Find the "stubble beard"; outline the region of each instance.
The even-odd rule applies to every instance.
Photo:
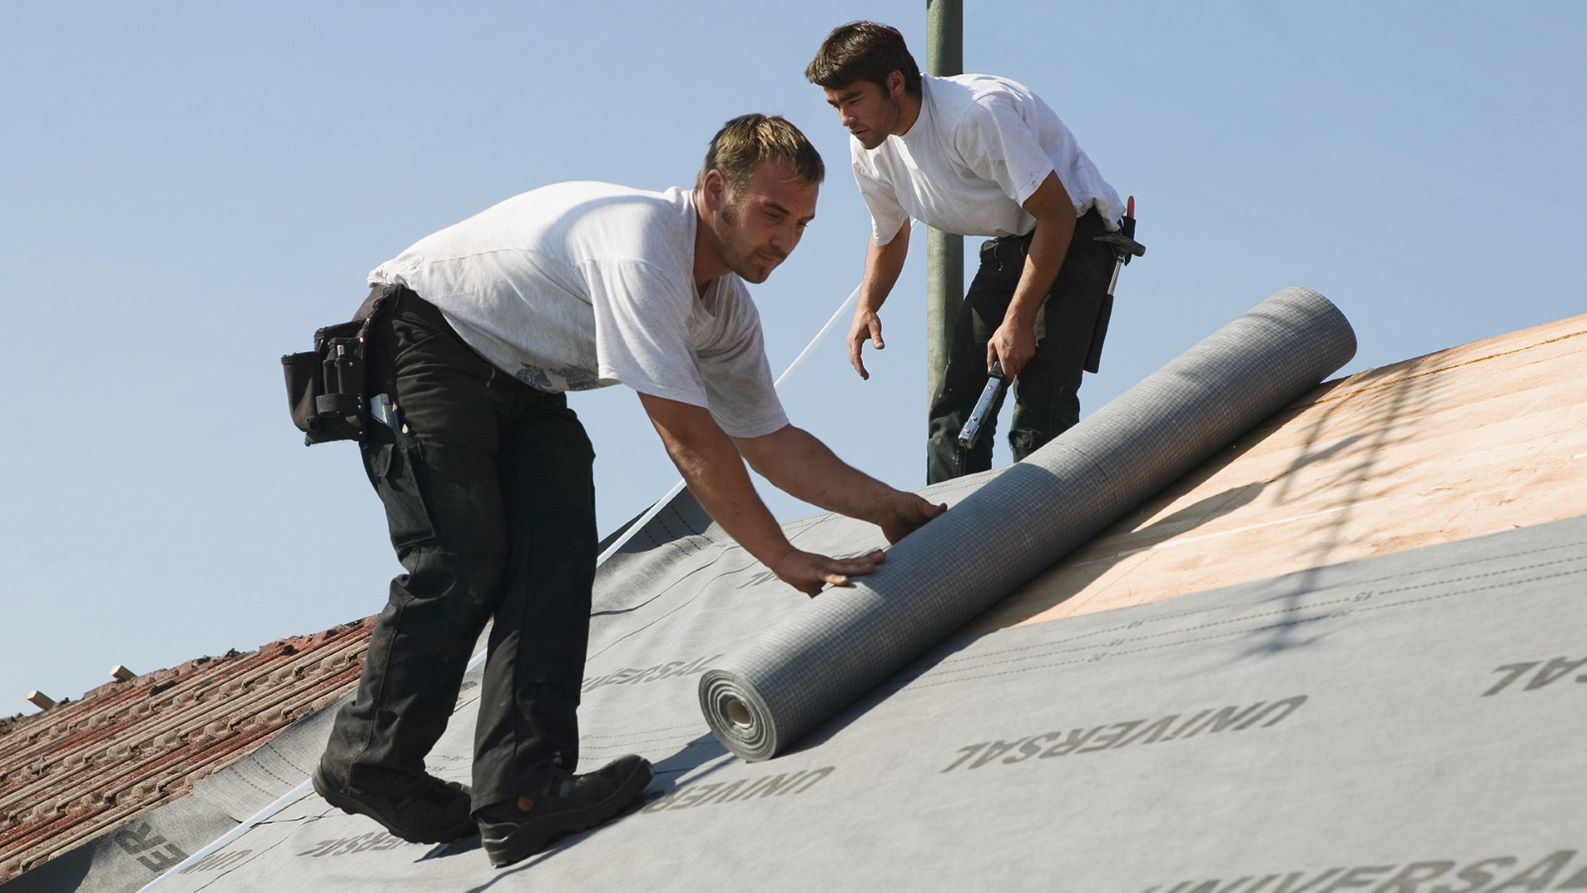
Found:
[[[739,238],[743,232],[740,228],[736,203],[725,202],[720,213],[722,225],[719,235],[724,260],[731,271],[753,285],[765,282],[775,265],[763,266],[754,249],[741,246]]]
[[[902,105],[900,100],[890,95],[884,96],[887,110],[889,114],[885,122],[885,128],[868,130],[867,135],[872,138],[872,142],[861,141],[862,146],[868,150],[876,149],[895,131],[902,116]]]

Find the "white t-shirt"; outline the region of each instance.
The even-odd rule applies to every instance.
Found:
[[[888,244],[911,216],[943,232],[976,236],[1024,235],[1034,228],[1035,218],[1021,207],[1050,173],[1055,173],[1072,200],[1077,218],[1094,206],[1110,230],[1124,214],[1123,204],[1052,109],[1024,86],[1011,80],[982,74],[967,74],[948,77],[923,76],[921,113],[905,135],[891,135],[874,150],[866,150],[857,139],[850,139],[855,177],[872,218],[875,244]]]
[[[661,194],[596,182],[569,182],[525,192],[425,238],[369,273],[370,284],[402,284],[439,308],[464,341],[495,366],[531,386],[550,393],[624,384],[639,392],[707,408],[729,436],[753,437],[771,433],[788,423],[773,386],[757,312],[740,277],[730,274],[714,279],[700,295],[692,273],[697,219],[689,191],[673,188]]]

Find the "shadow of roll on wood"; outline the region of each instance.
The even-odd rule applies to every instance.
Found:
[[[700,704],[713,734],[729,750],[749,762],[784,754],[804,736],[1042,571],[1342,367],[1356,352],[1355,333],[1341,312],[1322,295],[1305,288],[1286,288],[1260,303],[892,548],[885,566],[848,588],[830,590],[756,639],[707,668],[699,682]]]

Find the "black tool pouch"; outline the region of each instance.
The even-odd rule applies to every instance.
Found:
[[[1130,196],[1126,214],[1119,220],[1119,230],[1093,237],[1095,241],[1108,247],[1113,255],[1114,265],[1109,283],[1101,299],[1084,365],[1085,371],[1095,374],[1099,371],[1101,353],[1107,334],[1114,303],[1114,295],[1120,270],[1134,257],[1144,256],[1145,246],[1135,240],[1134,196]]]
[[[1102,296],[1084,363],[1084,370],[1094,374],[1099,372],[1101,355],[1112,313],[1114,301],[1113,295],[1106,293]]]
[[[283,355],[282,360],[290,412],[294,425],[305,434],[305,445],[342,440],[363,440],[369,419],[365,368],[365,352],[370,326],[381,306],[394,289],[383,287],[372,292],[351,321],[321,328],[315,332],[313,351]]]

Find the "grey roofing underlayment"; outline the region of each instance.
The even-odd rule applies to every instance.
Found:
[[[1354,889],[1392,891],[1587,890],[1587,774],[1582,771],[1587,661],[1581,598],[1587,591],[1587,517],[1338,565],[1120,610],[966,636],[947,621],[928,649],[878,645],[911,612],[910,589],[886,581],[920,576],[919,587],[957,586],[968,599],[987,593],[953,580],[960,571],[998,586],[1058,559],[1015,525],[944,523],[974,515],[974,500],[1029,492],[1024,465],[930,488],[951,512],[895,549],[882,573],[861,587],[828,591],[813,603],[776,580],[701,516],[686,496],[651,520],[599,572],[583,707],[584,769],[629,751],[649,756],[659,769],[642,809],[511,868],[492,870],[474,840],[438,847],[406,844],[304,792],[221,848],[161,881],[158,890],[521,889],[1023,889],[1176,893],[1265,893]],[[325,739],[327,711],[299,723],[243,762],[202,782],[192,795],[105,841],[16,879],[6,889],[134,890],[276,799],[300,788]],[[767,762],[742,762],[712,736],[699,706],[701,673],[760,652],[769,630],[788,629],[848,599],[871,613],[870,625],[840,626],[850,651],[877,659],[876,685],[853,700],[810,667],[814,696],[832,715],[794,724]],[[1184,448],[1191,464],[1296,396],[1285,383],[1237,420],[1208,417],[1222,408],[1178,403],[1146,421],[1173,430],[1145,452]],[[1309,345],[1269,343],[1256,367],[1181,366],[1181,399],[1229,401],[1340,342]],[[801,549],[854,553],[881,544],[874,526],[825,515],[786,528]],[[441,777],[467,781],[478,671],[473,672],[430,766]],[[1048,448],[1034,468],[1046,463],[1120,418],[1109,407]],[[1311,294],[1291,291],[1261,312],[1328,316]],[[938,569],[904,548],[972,556],[986,566]],[[1120,474],[1102,449],[1080,446],[1090,474]],[[1056,519],[1079,511],[1060,488],[1043,498]],[[1221,432],[1212,441],[1184,446],[1206,427]],[[827,658],[817,640],[804,657]]]
[[[1192,348],[1047,446],[978,490],[925,530],[900,542],[889,554],[891,564],[836,598],[822,598],[712,665],[701,678],[702,708],[717,738],[740,758],[761,760],[775,754],[996,602],[1345,364],[1355,354],[1355,334],[1338,309],[1315,292],[1292,288],[1277,294]]]

